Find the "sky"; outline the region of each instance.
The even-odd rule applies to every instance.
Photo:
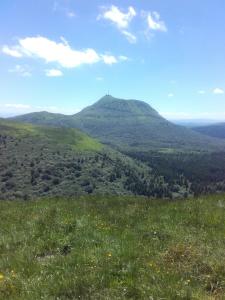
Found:
[[[143,100],[148,103],[167,119],[212,119],[225,121],[225,0],[219,0],[123,0],[117,1],[89,0],[11,0],[9,1],[0,1],[0,116],[4,117],[38,111],[46,111],[73,114],[90,105],[108,93],[118,98]]]

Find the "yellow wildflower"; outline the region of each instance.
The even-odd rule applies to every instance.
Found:
[[[0,274],[0,280],[1,282],[4,278],[4,276],[1,272]]]

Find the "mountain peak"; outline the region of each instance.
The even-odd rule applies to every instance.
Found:
[[[58,114],[50,114],[47,116],[42,113],[22,116],[14,119],[35,124],[41,124],[58,126],[63,127],[70,127],[79,128],[93,137],[98,138],[101,142],[112,145],[121,149],[129,150],[148,151],[151,149],[183,149],[187,150],[218,149],[224,149],[224,142],[218,141],[195,132],[186,128],[171,123],[162,117],[147,103],[143,101],[118,99],[110,95],[105,95],[100,100],[76,114],[71,116],[66,116]]]
[[[125,114],[135,116],[146,116],[159,117],[159,116],[158,112],[153,109],[149,104],[141,100],[127,99],[116,98],[112,96],[107,94],[101,98],[95,103],[82,111],[84,113],[89,113],[97,110],[99,113],[110,114],[111,116],[115,114],[115,115],[120,116],[122,113],[125,118]]]

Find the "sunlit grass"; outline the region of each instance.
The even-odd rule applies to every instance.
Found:
[[[86,151],[84,150],[93,151],[99,151],[102,149],[102,145],[96,140],[81,132],[80,130],[72,128],[52,127],[33,125],[26,123],[19,123],[7,121],[1,121],[0,119],[1,133],[3,135],[5,134],[19,138],[23,138],[27,136],[33,137],[38,139],[40,138],[47,139],[49,143],[56,144],[71,146],[76,151]]]
[[[85,197],[70,199],[46,199],[29,202],[0,202],[0,299],[225,299],[225,293],[225,195],[219,195],[197,199],[172,202],[134,197]]]

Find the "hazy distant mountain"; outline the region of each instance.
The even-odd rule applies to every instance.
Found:
[[[214,120],[198,119],[189,119],[187,120],[171,120],[171,122],[173,122],[175,124],[183,126],[190,128],[204,126],[206,126],[218,123],[218,121]]]
[[[80,112],[72,116],[66,116],[59,114],[55,114],[43,112],[29,114],[13,118],[14,120],[36,124],[54,125],[61,126],[79,128],[93,137],[97,138],[102,142],[124,149],[129,150],[170,149],[195,150],[210,150],[225,149],[225,142],[207,137],[182,126],[176,125],[168,121],[161,116],[149,105],[143,101],[118,99],[107,95],[94,104],[84,109]]]
[[[219,123],[206,126],[196,127],[195,127],[192,129],[202,134],[209,136],[218,138],[225,139],[225,122],[223,123]]]

